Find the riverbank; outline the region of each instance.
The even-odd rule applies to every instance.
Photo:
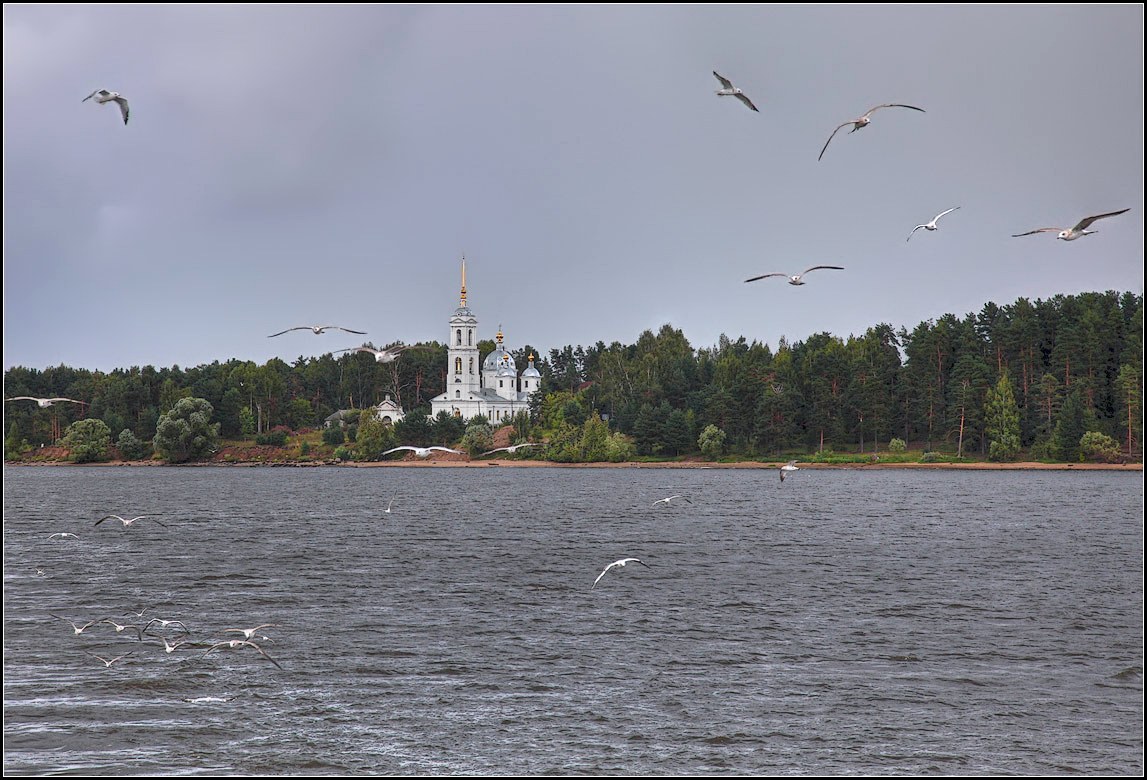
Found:
[[[174,467],[199,467],[212,466],[300,468],[335,467],[348,468],[491,468],[571,468],[608,469],[627,468],[650,469],[742,469],[775,470],[788,461],[768,462],[722,462],[698,461],[595,463],[562,463],[533,460],[502,460],[426,459],[367,462],[335,461],[208,461],[180,464],[169,464],[158,460],[136,461],[113,461],[79,464],[63,461],[5,461],[5,466],[19,466]],[[805,463],[797,461],[801,470],[838,469],[884,470],[889,469],[1010,470],[1130,471],[1142,473],[1143,463],[1116,464],[1019,462],[927,463],[914,462],[894,463]]]

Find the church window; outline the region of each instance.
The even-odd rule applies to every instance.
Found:
[[[472,356],[469,360],[469,372],[472,376],[474,373],[474,359]]]
[[[460,398],[460,390],[456,390],[456,398]]]
[[[456,341],[457,345],[461,346],[462,342],[462,332],[460,328],[456,332]]]
[[[456,357],[455,362],[455,373],[459,375],[462,371],[462,362],[461,357]]]
[[[500,388],[504,386],[503,380],[499,380],[499,386]]]
[[[472,347],[473,343],[472,338],[473,334],[472,330],[468,329],[467,334],[467,345]]]

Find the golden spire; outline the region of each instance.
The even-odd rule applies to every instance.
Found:
[[[503,335],[501,327],[501,324],[499,324],[499,328],[496,337],[497,343],[499,347],[502,345],[503,339]]]
[[[465,269],[465,258],[463,253],[462,257],[461,274],[462,274],[460,307],[462,308],[466,307],[466,292]]]

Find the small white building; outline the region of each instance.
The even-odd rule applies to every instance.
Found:
[[[534,366],[533,355],[529,355],[529,364],[519,377],[515,361],[503,344],[503,335],[500,329],[496,336],[496,348],[478,365],[479,355],[476,317],[468,306],[465,279],[465,262],[463,257],[460,304],[449,320],[448,358],[446,391],[431,400],[432,418],[442,411],[466,420],[479,415],[485,416],[493,425],[509,423],[517,412],[527,411],[530,396],[540,388],[540,374]]]
[[[405,415],[403,410],[397,403],[392,400],[390,394],[386,394],[385,399],[376,406],[374,411],[378,419],[387,425],[392,425],[403,419]]]

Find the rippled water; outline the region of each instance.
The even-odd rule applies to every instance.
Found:
[[[1141,473],[801,470],[780,485],[774,470],[349,468],[20,468],[4,470],[4,772],[15,774],[1119,774],[1143,773],[1143,482]],[[183,620],[195,641],[166,654],[159,638],[138,640],[103,623],[78,634],[57,615],[80,623],[144,608],[150,617]],[[204,654],[210,643],[237,636],[222,629],[262,624],[260,645],[282,670],[250,648]],[[107,513],[151,516],[125,528],[117,521],[92,524]],[[590,587],[606,564],[631,555],[649,563],[615,568]],[[687,494],[692,504],[650,505],[671,493]],[[109,668],[83,651],[107,657],[134,652]],[[80,539],[47,540],[65,530]],[[382,512],[397,488],[393,513]]]

